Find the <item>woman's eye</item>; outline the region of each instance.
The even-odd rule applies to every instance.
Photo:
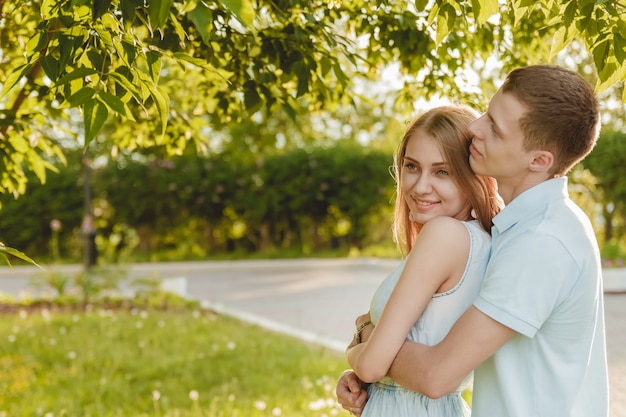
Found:
[[[448,176],[449,174],[449,172],[445,170],[439,170],[435,173],[439,176]]]
[[[406,162],[404,165],[405,168],[409,170],[413,170],[417,169],[417,168],[415,164],[410,162]]]

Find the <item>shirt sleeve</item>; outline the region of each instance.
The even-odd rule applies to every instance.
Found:
[[[499,246],[494,246],[490,261],[480,294],[474,303],[475,307],[488,316],[521,334],[532,338],[546,320],[567,291],[571,290],[572,282],[578,275],[576,262],[562,244],[552,236],[535,232],[519,236]]]

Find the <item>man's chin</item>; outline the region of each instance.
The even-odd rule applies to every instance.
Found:
[[[470,166],[474,173],[481,175],[487,175],[482,172],[484,168],[483,167],[481,163],[472,155],[470,155],[469,160]]]

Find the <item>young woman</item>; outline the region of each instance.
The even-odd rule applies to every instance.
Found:
[[[431,345],[438,343],[448,332],[456,320],[472,303],[478,294],[489,257],[491,220],[502,207],[495,183],[491,178],[474,175],[469,164],[469,140],[466,133],[467,125],[477,117],[477,113],[467,108],[458,106],[446,106],[433,109],[414,120],[407,129],[394,160],[397,194],[394,222],[394,236],[403,254],[409,254],[379,287],[372,300],[370,310],[371,321],[376,325],[365,343],[359,343],[361,332],[367,331],[368,321],[358,327],[354,342],[347,348],[347,358],[354,371],[362,382],[372,382],[368,389],[369,398],[362,415],[383,417],[422,416],[469,416],[469,409],[459,392],[435,399],[405,389],[385,376],[394,358],[408,335],[408,339]]]

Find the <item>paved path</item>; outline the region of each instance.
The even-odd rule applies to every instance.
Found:
[[[394,260],[362,259],[349,260],[339,259],[335,260],[298,260],[178,263],[156,264],[139,264],[132,266],[130,276],[135,277],[150,277],[162,279],[173,288],[201,300],[210,307],[256,323],[275,330],[281,331],[343,351],[352,335],[354,317],[368,310],[369,300],[378,284],[398,263]],[[605,294],[608,356],[611,397],[610,417],[626,417],[626,292],[610,293]],[[0,292],[18,294],[27,289],[28,278],[34,273],[31,267],[18,267],[11,269],[0,266]],[[80,270],[78,266],[63,267],[70,273]]]

